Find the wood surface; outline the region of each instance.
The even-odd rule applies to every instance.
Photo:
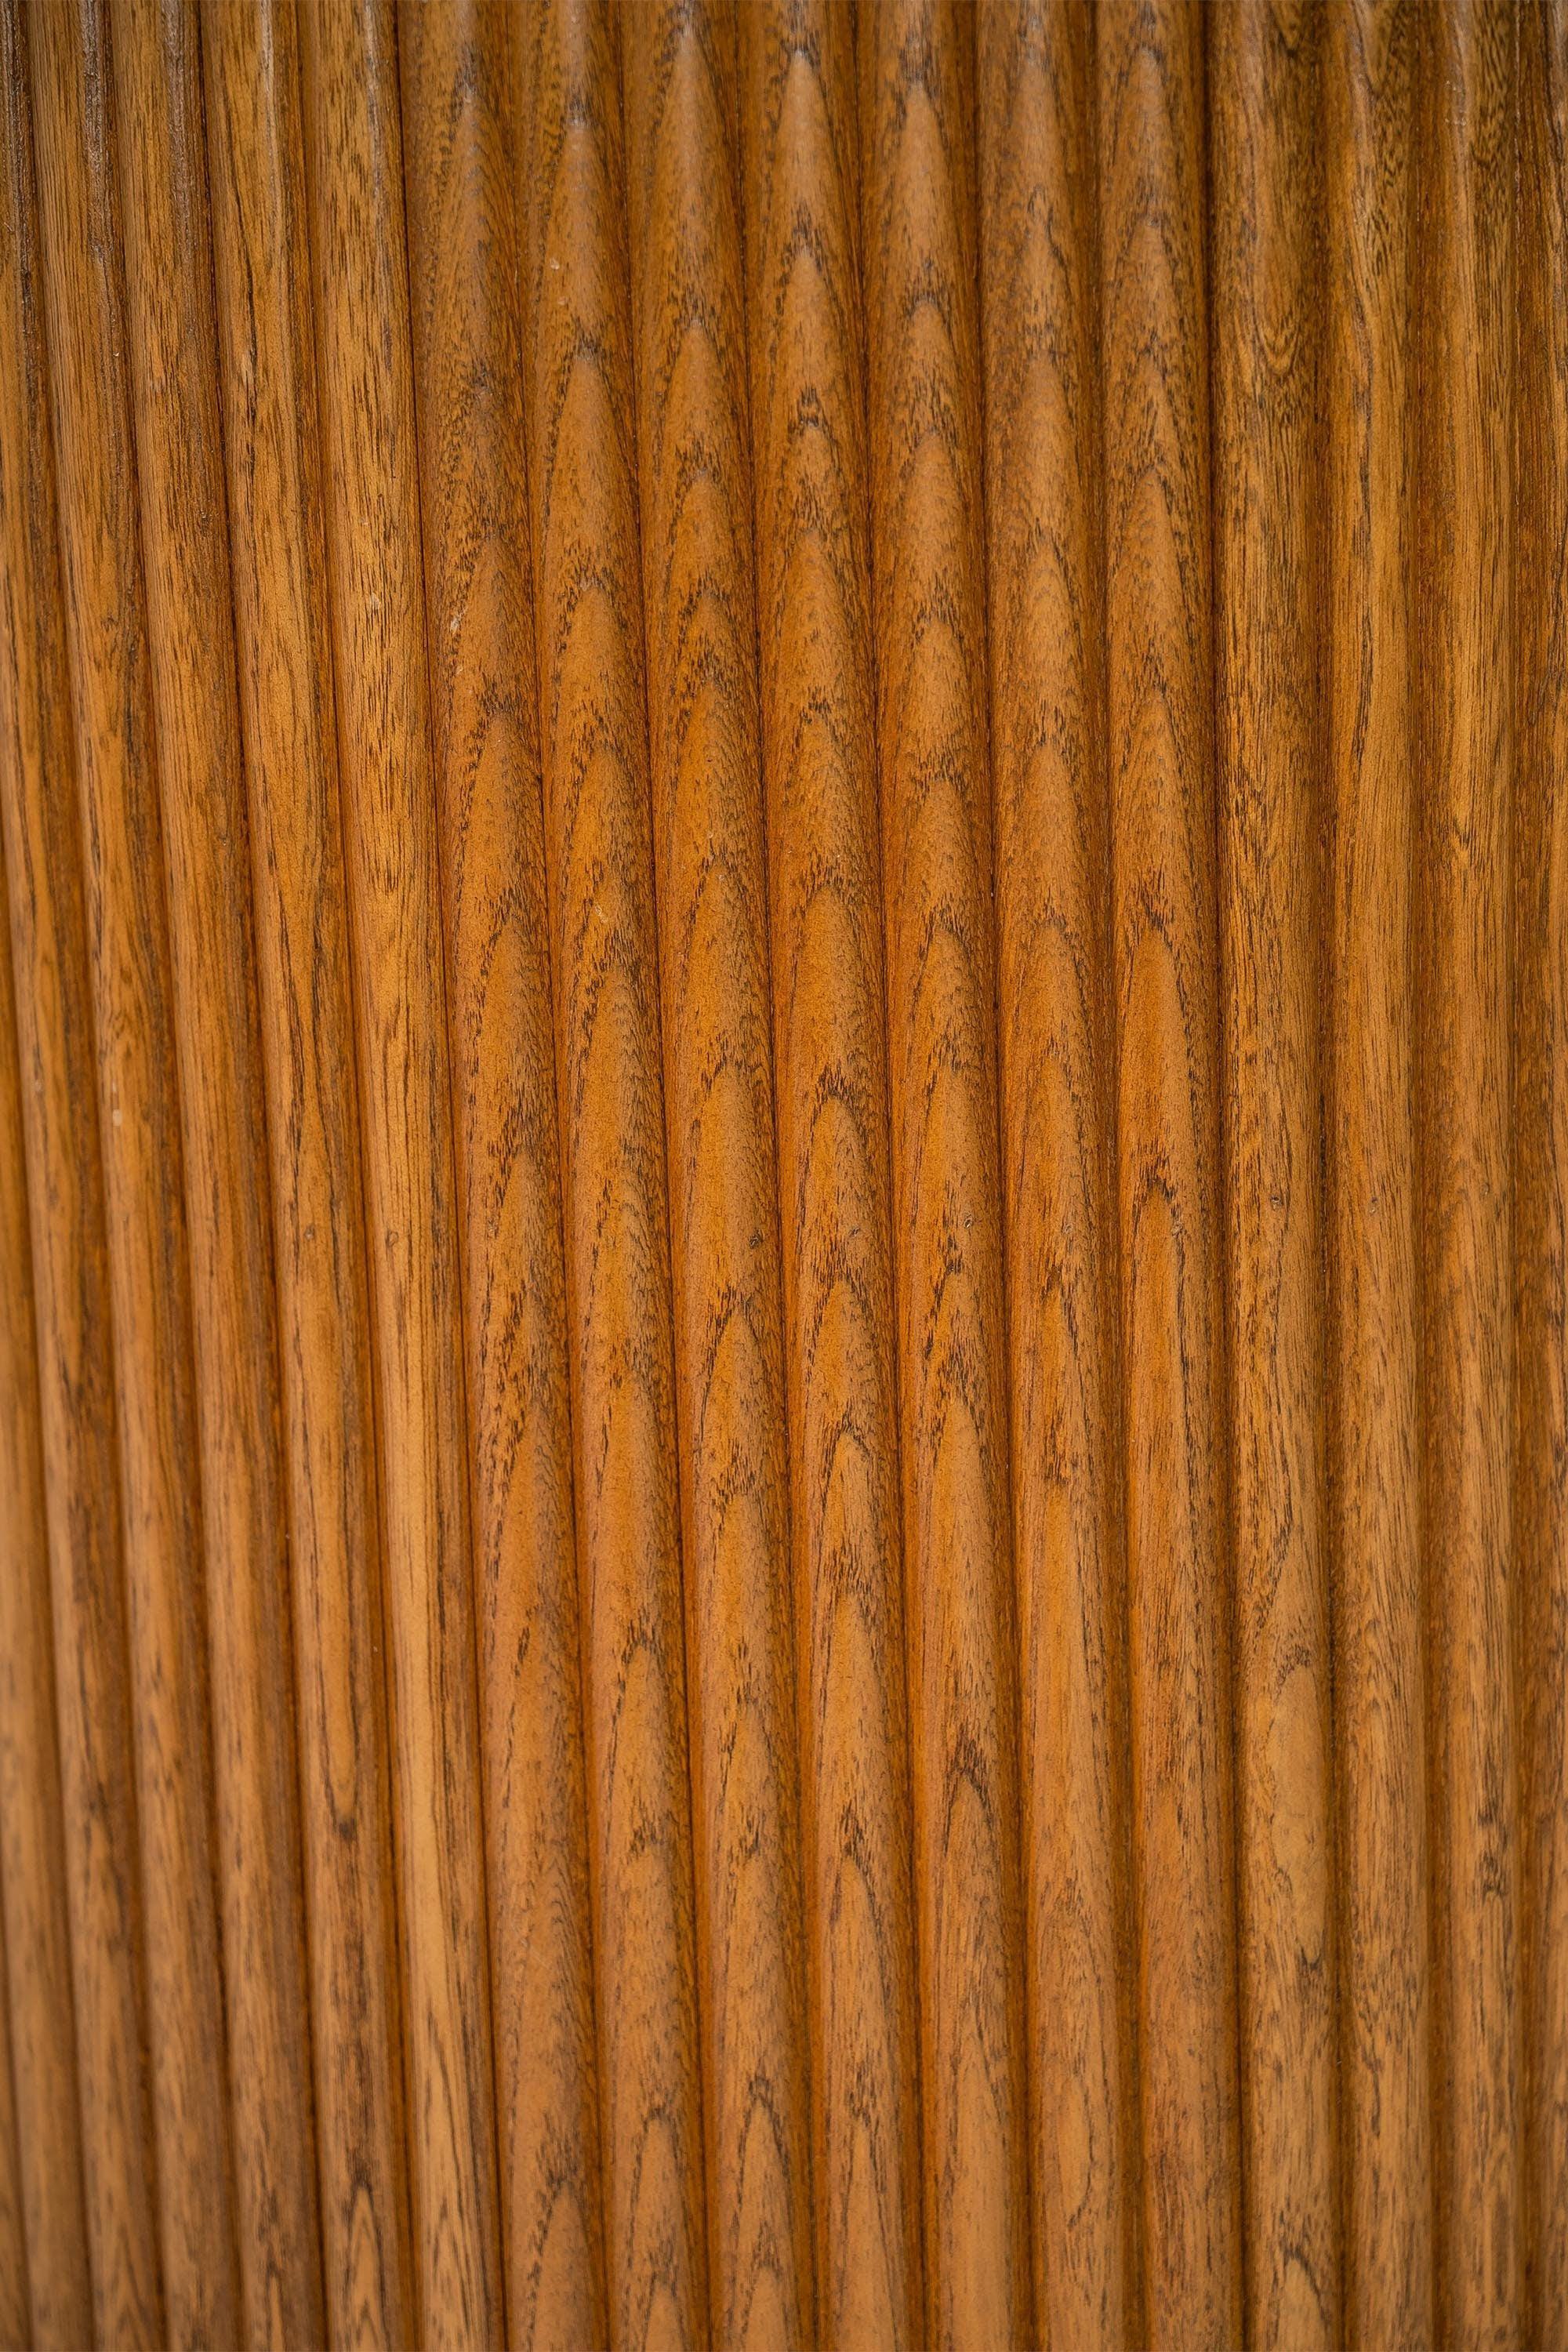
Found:
[[[517,159],[522,253],[523,369],[537,635],[584,1664],[584,1684],[602,2143],[605,2289],[610,2340],[618,2347],[700,2345],[707,2329],[708,2284],[675,1375],[626,198],[616,18],[604,0],[536,0],[516,18],[518,102],[526,136]]]
[[[389,0],[337,0],[301,11],[305,142],[329,604],[338,698],[340,781],[363,1159],[386,1648],[390,1665],[394,1801],[417,2338],[431,2347],[492,2341],[502,2317],[460,1286],[428,698],[395,20]]]
[[[783,1],[740,9],[757,589],[793,1545],[804,1895],[808,1969],[817,2328],[825,2341],[897,2347],[920,2339],[922,2310],[918,2111],[897,1388],[895,1373],[880,845],[875,750],[865,342],[860,316],[857,82],[853,27],[841,8]]]
[[[676,0],[622,11],[650,770],[687,1627],[711,2329],[721,2343],[807,2345],[814,2334],[787,1470],[741,222],[735,10],[725,0]]]
[[[149,2074],[113,1356],[92,1001],[48,383],[48,332],[43,306],[28,32],[16,0],[5,6],[5,233],[0,236],[0,334],[5,337],[0,457],[5,535],[4,761],[0,762],[12,974],[16,1023],[50,1579],[63,1841],[88,2263],[73,2247],[66,2254],[72,2338],[84,2340],[81,2305],[90,2286],[91,2334],[100,2342],[153,2347],[163,2330]],[[56,2179],[46,2142],[32,2141],[23,2164],[47,2171],[47,2215],[69,2227],[69,2179]],[[29,2228],[28,2276],[33,2292],[51,2275],[47,2247]],[[47,1753],[31,1761],[40,1788],[47,1786]]]
[[[1189,0],[1114,0],[1100,16],[1098,66],[1112,977],[1118,1061],[1118,1209],[1126,1494],[1128,1632],[1147,2336],[1151,2345],[1226,2345],[1242,2327],[1229,1658],[1233,1595],[1226,1477],[1212,645],[1203,15]]]
[[[223,424],[267,1118],[286,1477],[325,2320],[332,2346],[405,2341],[413,2329],[365,1234],[310,310],[298,35],[292,0],[213,0],[202,27]]]
[[[1097,489],[1103,447],[1094,215],[1097,141],[1094,28],[1087,12],[1023,0],[981,17],[979,78],[990,636],[995,822],[998,1033],[1008,1276],[1013,1516],[1016,1575],[1034,2284],[1039,2332],[1047,2342],[1120,2347],[1140,2329],[1137,2078],[1132,1999],[1119,1360],[1102,513]]]
[[[1568,1817],[1562,1800],[1568,1763],[1568,10],[1556,4],[1521,19],[1518,58],[1520,178],[1515,226],[1514,666],[1515,1119],[1514,1665],[1520,1767],[1519,1871],[1520,2262],[1521,2333],[1551,2352],[1568,2343]]]
[[[1030,2327],[1021,1960],[1016,1841],[1016,1735],[995,1061],[990,785],[988,770],[971,22],[934,0],[885,0],[860,25],[863,205],[884,871],[897,1329],[908,1607],[912,1805],[921,2023],[927,2334],[942,2342],[980,2345],[1019,2340]]]
[[[504,145],[511,67],[504,10],[483,5],[439,13],[406,5],[399,21],[435,756],[453,1093],[477,1606],[480,1613],[480,1719],[500,2159],[501,2234],[510,2340],[522,2346],[594,2341],[603,2329],[596,2117],[564,1289],[531,583],[523,462],[515,187]]]
[[[1324,558],[1321,310],[1316,224],[1322,200],[1314,131],[1321,23],[1314,11],[1239,2],[1214,27],[1209,98],[1214,206],[1215,694],[1222,941],[1225,1171],[1234,1549],[1235,1739],[1238,1992],[1246,2241],[1259,2252],[1246,2267],[1246,2337],[1256,2347],[1331,2346],[1341,2340],[1339,2120],[1334,2045],[1337,1982],[1333,1905],[1331,1674],[1324,1405],[1322,1037],[1320,992],[1325,900],[1321,782],[1326,742],[1318,618]]]
[[[65,593],[65,627],[80,819],[112,1326],[147,2000],[146,2009],[165,2332],[174,2344],[239,2339],[241,2308],[219,1927],[207,1676],[202,1504],[165,842],[132,423],[115,101],[106,13],[97,6],[29,12],[38,172],[41,262]]]
[[[1414,1114],[1414,769],[1412,268],[1416,12],[1397,1],[1342,9],[1326,26],[1322,110],[1329,238],[1327,701],[1331,856],[1326,983],[1330,1467],[1334,1596],[1341,2098],[1347,2336],[1355,2344],[1430,2338],[1433,2325],[1426,1689],[1420,1558],[1419,1347]]]
[[[1548,0],[0,0],[0,2347],[982,2347],[1568,2348],[1568,8]]]

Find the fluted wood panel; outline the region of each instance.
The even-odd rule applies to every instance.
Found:
[[[0,2346],[584,2347],[1568,2347],[1568,5],[1539,0],[0,0]]]

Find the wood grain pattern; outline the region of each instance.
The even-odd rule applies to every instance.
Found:
[[[0,1580],[0,1891],[8,2007],[0,2147],[0,2340],[32,2340],[40,2347],[86,2343],[91,2327],[55,1693],[47,1501],[19,1058],[10,951],[0,956],[0,1260],[5,1271],[0,1322],[0,1523],[9,1530],[8,1570]]]
[[[1231,1468],[1235,1536],[1237,1874],[1247,2342],[1257,2347],[1331,2346],[1340,2338],[1338,2105],[1323,1366],[1321,1049],[1319,980],[1322,948],[1321,613],[1322,462],[1316,115],[1319,17],[1309,8],[1241,0],[1215,22],[1211,52],[1216,773],[1219,821]]]
[[[615,22],[602,0],[532,0],[517,22],[525,386],[557,1059],[584,1678],[609,2336],[617,2347],[702,2342],[708,2305],[675,1390],[625,197]]]
[[[531,582],[523,468],[514,188],[502,142],[510,115],[510,55],[502,10],[480,3],[442,13],[405,5],[400,34],[435,750],[445,924],[480,1656],[481,1725],[509,2342],[567,2347],[605,2340],[563,1273]]]
[[[815,2331],[794,1725],[794,1664],[764,856],[736,122],[736,21],[725,0],[674,0],[623,10],[627,173],[650,750],[682,1507],[712,2326],[720,2343],[808,2344]]]
[[[4,529],[4,637],[0,644],[0,796],[17,1032],[51,1593],[57,1721],[89,2278],[76,2274],[74,2303],[89,2286],[94,2337],[118,2345],[153,2347],[163,2328],[149,2083],[105,1207],[99,1136],[95,1042],[68,667],[34,164],[30,63],[18,0],[0,9],[5,90],[0,242],[0,523]],[[69,2183],[50,2182],[47,2210],[69,2231]],[[69,2313],[68,2340],[86,2342],[79,2305]],[[26,2150],[24,2166],[48,2164],[47,2145]],[[33,2256],[42,2280],[52,2266],[41,2244]]]
[[[1422,962],[1436,982],[1421,995],[1417,1031],[1424,1328],[1423,1496],[1429,1675],[1434,2128],[1438,2338],[1484,2346],[1519,2341],[1517,1775],[1512,1635],[1512,1419],[1495,1401],[1511,1393],[1514,1271],[1511,1189],[1512,845],[1512,412],[1515,11],[1486,5],[1437,11],[1423,27],[1421,395],[1417,564],[1423,585],[1418,667]]]
[[[116,0],[111,17],[135,446],[168,897],[174,1036],[189,1205],[195,1386],[204,1513],[218,1881],[225,1955],[229,2084],[245,2339],[254,2346],[321,2341],[323,2321],[310,2089],[295,1737],[265,1132],[218,395],[196,18]],[[164,404],[173,398],[187,426],[179,436],[164,429]]]
[[[1337,1810],[1340,2017],[1346,2333],[1352,2346],[1433,2339],[1425,1693],[1419,1544],[1418,1313],[1414,1137],[1412,468],[1410,443],[1415,12],[1401,0],[1358,2],[1330,18],[1322,71],[1329,249],[1328,769],[1332,838],[1327,992],[1329,1364]]]
[[[803,1878],[810,1991],[817,2322],[823,2341],[868,2347],[912,2345],[922,2336],[917,2021],[910,1857],[879,838],[876,771],[864,335],[859,321],[858,120],[853,24],[829,0],[775,0],[740,9],[747,269],[782,1253],[801,1764]]]
[[[1521,2335],[1548,2352],[1568,2346],[1568,11],[1559,1],[1520,16],[1515,378],[1515,719],[1516,1063],[1514,1104],[1516,1429],[1514,1591],[1520,1780]]]
[[[1119,1108],[1118,1200],[1126,1429],[1128,1622],[1142,2114],[1147,2338],[1152,2345],[1227,2345],[1241,2336],[1228,1644],[1231,1580],[1225,1447],[1215,803],[1212,765],[1208,402],[1203,201],[1205,166],[1202,17],[1188,0],[1114,0],[1102,16],[1098,62],[1104,352],[1108,694]]]
[[[1139,2334],[1138,2121],[1131,1980],[1122,1528],[1114,1206],[1114,1087],[1101,542],[1094,29],[1086,11],[1026,1],[980,16],[979,95],[1000,1053],[1008,1285],[1013,1504],[1017,1585],[1035,2291],[1041,2334],[1050,2345],[1121,2347]]]
[[[1568,14],[1546,0],[0,0],[0,2340],[124,2344],[1160,2347],[1568,2346]]]
[[[148,1985],[147,2005],[166,2328],[175,2344],[237,2339],[241,2326],[209,1748],[201,1493],[163,835],[132,424],[116,137],[107,22],[100,5],[39,11],[33,23],[42,256],[87,905],[108,1234]]]
[[[26,2231],[9,2024],[0,2042],[0,2342],[25,2348],[31,2343],[31,2331]],[[0,1917],[0,1971],[6,1968],[6,1943],[3,1921]]]
[[[375,1456],[352,1004],[327,607],[295,12],[289,1],[211,0],[202,15],[223,421],[266,1099],[283,1413],[327,2338],[335,2348],[405,2342],[414,2331],[375,1487]]]
[[[365,1181],[387,1637],[392,1673],[395,1805],[418,2335],[429,2346],[493,2340],[501,2331],[495,2135],[458,1249],[422,585],[395,30],[389,0],[343,0],[303,12],[305,151],[323,456],[322,478]]]
[[[928,2336],[944,2346],[1019,2341],[1030,2327],[1021,1957],[1016,1853],[1016,1728],[997,1122],[983,553],[971,22],[932,0],[885,0],[862,19],[860,56],[889,1052],[917,1901],[920,1937]]]
[[[0,2058],[0,2342],[64,2347],[89,2341],[91,2324],[55,1696],[47,1501],[17,1033],[9,942],[0,945],[0,1526],[7,1530],[7,1569],[0,1578],[0,1908],[8,2011]],[[5,858],[0,851],[0,906],[5,903]]]

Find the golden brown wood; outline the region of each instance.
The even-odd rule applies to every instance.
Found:
[[[1520,12],[1514,493],[1517,653],[1514,879],[1516,893],[1515,1284],[1516,1419],[1514,1606],[1520,1752],[1521,2335],[1543,2352],[1568,2347],[1568,7],[1555,0]]]
[[[0,2147],[0,2337],[70,2352],[90,2341],[92,2325],[70,1967],[67,1874],[57,1728],[47,1499],[20,1067],[9,939],[0,932],[0,1518],[5,1563],[0,1574],[0,1887],[7,2016],[0,2063],[5,2074]],[[6,723],[3,758],[15,760],[20,747]],[[0,847],[0,909],[7,901],[5,855]],[[9,468],[0,457],[0,499]]]
[[[0,643],[0,795],[17,1030],[47,1528],[71,1986],[78,2069],[82,2175],[90,2280],[75,2275],[68,2341],[88,2340],[79,2299],[90,2284],[93,2334],[108,2343],[153,2347],[163,2330],[152,2143],[108,1272],[90,996],[37,223],[28,60],[20,8],[11,0],[0,12],[5,91],[0,236],[0,522],[4,534],[4,639]],[[69,2179],[48,2184],[47,2211],[70,2243]],[[47,2142],[25,2158],[48,2168]],[[55,2264],[38,2249],[45,2278]]]
[[[1213,197],[1215,697],[1224,995],[1225,1167],[1230,1344],[1230,1444],[1235,1538],[1236,1822],[1247,2343],[1299,2352],[1340,2342],[1338,2119],[1324,1412],[1320,978],[1322,941],[1321,614],[1322,478],[1317,97],[1319,16],[1310,5],[1241,0],[1215,14],[1210,52]]]
[[[1406,0],[1356,0],[1326,19],[1323,110],[1329,254],[1327,703],[1331,842],[1327,985],[1329,1371],[1338,1859],[1338,1929],[1346,2336],[1352,2347],[1433,2341],[1424,1652],[1420,1601],[1411,864],[1414,842],[1410,299],[1415,24]]]
[[[418,500],[394,22],[389,0],[336,0],[302,11],[308,202],[323,452],[322,477],[364,1160],[387,1640],[391,1674],[405,2043],[419,2336],[429,2346],[496,2340],[502,2318],[460,1315],[442,955],[418,540]]]
[[[174,1027],[189,1201],[195,1387],[203,1493],[218,1879],[225,1954],[229,2082],[245,2336],[251,2345],[320,2342],[323,2321],[310,2072],[295,1743],[267,1167],[217,381],[199,58],[194,13],[159,11],[146,0],[115,0],[111,16],[131,368],[162,822],[166,847]],[[171,401],[184,429],[168,430]]]
[[[605,2341],[563,1276],[531,588],[523,468],[514,191],[504,143],[511,127],[509,44],[503,9],[487,0],[436,13],[411,0],[399,19],[434,734],[444,908],[480,1645],[481,1727],[509,2342],[567,2347]]]
[[[719,2343],[799,2346],[815,2338],[798,1852],[788,1509],[765,886],[736,121],[735,19],[725,0],[651,1],[622,10],[648,707],[682,1503],[711,2314]]]
[[[97,1],[79,11],[42,8],[32,18],[42,263],[85,875],[105,1187],[130,1633],[157,2180],[167,2334],[175,2344],[237,2340],[241,2327],[208,1733],[201,1496],[157,736],[150,670],[127,366],[125,299],[108,27]]]
[[[374,1479],[366,1270],[313,373],[297,40],[291,0],[213,0],[203,11],[205,95],[225,445],[277,1271],[283,1442],[287,1476],[326,2326],[333,2347],[407,2342],[413,2332]]]
[[[1049,2345],[1118,2347],[1138,2336],[1136,2069],[1132,2021],[1114,1196],[1114,1084],[1104,681],[1093,37],[1089,13],[1051,0],[983,10],[978,51],[999,1008],[1018,1622],[1035,2293],[1042,2336]]]
[[[1098,63],[1105,436],[1108,698],[1112,831],[1114,982],[1119,1059],[1118,1186],[1127,1482],[1128,1611],[1148,2341],[1153,2346],[1229,2346],[1241,2338],[1228,1643],[1230,1576],[1225,1448],[1217,956],[1211,715],[1208,401],[1204,236],[1204,18],[1194,0],[1111,0],[1100,17]]]
[[[993,967],[972,97],[973,24],[966,9],[937,0],[882,0],[862,18],[860,68],[891,1108],[917,1904],[919,1909],[928,2334],[937,2344],[981,2346],[1025,2338],[1030,2311],[1021,1948],[1016,1846],[1016,1731]]]
[[[1514,71],[1516,11],[1504,0],[1444,1],[1423,22],[1418,577],[1423,581],[1418,661],[1422,966],[1417,1033],[1423,1304],[1423,1507],[1427,1618],[1435,2191],[1438,2340],[1487,2346],[1519,2342],[1517,1775],[1512,1639],[1512,1415],[1498,1404],[1511,1394],[1513,1270],[1511,1176],[1512,492],[1513,193],[1517,159]]]
[[[28,2278],[21,2172],[22,2158],[18,2137],[9,2027],[0,2032],[0,2344],[26,2352],[31,2342]],[[0,1982],[6,1969],[6,1938],[0,1916]]]
[[[831,0],[773,0],[740,8],[761,657],[787,1391],[810,2017],[817,2325],[825,2343],[868,2347],[912,2345],[921,2335],[919,2116],[893,1307],[880,868],[875,762],[864,341],[858,320],[858,179],[853,21]]]
[[[614,24],[601,0],[531,0],[517,21],[525,386],[539,662],[583,1624],[609,2334],[616,2346],[700,2343],[706,2332],[707,2294],[676,1430],[655,921],[622,143]]]

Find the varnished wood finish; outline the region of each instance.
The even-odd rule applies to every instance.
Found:
[[[159,746],[151,668],[131,402],[115,102],[106,14],[97,5],[31,13],[41,245],[87,913],[108,1240],[148,1993],[147,2003],[165,2326],[176,2344],[237,2340],[242,2331],[209,1748],[202,1505]]]
[[[1430,1738],[1428,1794],[1432,1873],[1432,2073],[1437,2339],[1483,2346],[1519,2341],[1517,1773],[1511,1615],[1513,1426],[1496,1401],[1511,1393],[1514,1271],[1511,1189],[1512,849],[1512,430],[1515,10],[1487,0],[1472,10],[1437,11],[1422,26],[1420,417],[1417,568],[1423,585],[1417,661],[1421,963],[1436,983],[1420,993],[1417,1031],[1424,1391],[1422,1468]]]
[[[1568,2350],[1568,13],[1549,0],[0,0],[0,2345],[678,2347]]]
[[[439,839],[447,952],[477,1602],[480,1612],[480,1697],[508,2340],[517,2347],[603,2341],[603,2298],[564,1293],[531,584],[524,479],[517,294],[516,192],[504,143],[511,67],[504,10],[490,4],[433,12],[410,0],[399,20]]]
[[[99,1136],[96,1063],[48,389],[48,343],[40,277],[29,58],[19,0],[9,0],[0,16],[5,44],[5,220],[0,234],[0,505],[5,534],[4,752],[0,781],[25,1149],[50,1575],[64,1855],[93,2336],[100,2342],[152,2347],[163,2334],[150,2094],[105,1208]],[[50,2191],[51,2216],[68,2221],[68,2184]],[[49,2267],[42,2246],[31,2252],[30,2272]]]
[[[214,0],[203,9],[203,49],[240,703],[267,1112],[286,1471],[327,2340],[335,2347],[406,2342],[413,2326],[374,1477],[366,1265],[305,221],[299,56],[292,0]]]
[[[616,20],[601,0],[531,0],[517,19],[525,390],[536,607],[581,1583],[608,2318],[616,2346],[699,2345],[706,2333],[708,2301],[673,1345],[625,194]]]
[[[810,1990],[816,2294],[820,2340],[870,2347],[917,2343],[922,2324],[916,2039],[879,844],[876,769],[864,335],[859,322],[858,124],[853,24],[831,0],[775,0],[740,8],[761,684],[765,782],[802,1800],[803,1881]]]
[[[1323,477],[1316,110],[1320,15],[1310,7],[1238,0],[1216,19],[1211,47],[1216,779],[1219,821],[1232,1477],[1239,2009],[1248,2345],[1302,2352],[1340,2342],[1339,2180],[1322,1262],[1321,975],[1325,877],[1321,851],[1323,724],[1320,635]]]
[[[890,1076],[916,1883],[920,1949],[928,2336],[944,2346],[1020,2341],[1030,2327],[1021,1948],[1016,1843],[1016,1728],[994,1009],[994,998],[980,445],[972,20],[943,0],[879,0],[860,22],[865,236]]]
[[[688,1675],[712,2330],[721,2344],[807,2345],[815,2333],[799,1886],[787,1480],[741,233],[734,11],[726,0],[675,0],[622,10],[648,708],[689,1666]]]
[[[1327,19],[1322,106],[1329,243],[1327,697],[1331,852],[1327,973],[1331,1494],[1334,1627],[1342,2145],[1344,2179],[1346,2334],[1353,2347],[1433,2337],[1425,1685],[1419,1554],[1418,1313],[1414,1133],[1414,722],[1411,273],[1417,26],[1407,0],[1357,0]]]
[[[306,167],[322,445],[322,480],[364,1171],[387,1646],[390,1660],[405,2046],[418,2336],[430,2347],[498,2339],[502,2317],[460,1299],[430,736],[395,27],[390,0],[337,0],[302,10]]]
[[[7,1531],[7,1568],[0,1579],[0,1927],[9,2013],[0,2059],[0,2340],[65,2350],[90,2341],[91,2321],[55,1697],[46,1488],[18,1045],[8,942],[0,965],[0,1523]]]
[[[1516,310],[1514,440],[1516,742],[1514,820],[1516,1071],[1514,1147],[1516,1381],[1513,1602],[1521,1776],[1519,1892],[1521,1927],[1520,2097],[1521,2333],[1547,2352],[1568,2346],[1568,8],[1554,4],[1521,13],[1519,26],[1520,181],[1515,231]]]
[[[1127,1479],[1128,1631],[1138,1958],[1147,2341],[1221,2347],[1241,2336],[1241,2284],[1231,1830],[1229,1622],[1232,1580],[1226,1493],[1219,1160],[1217,950],[1211,687],[1210,542],[1202,17],[1193,0],[1113,0],[1100,18],[1098,66],[1105,427],[1106,579],[1114,992],[1119,1062],[1118,1198]]]
[[[980,15],[979,96],[1000,1055],[1008,1275],[1013,1501],[1017,1588],[1034,2282],[1040,2333],[1051,2344],[1118,2347],[1139,2335],[1136,2073],[1131,1977],[1114,1194],[1114,1094],[1100,473],[1101,436],[1095,236],[1095,70],[1092,21],[1083,10],[1023,0]]]
[[[283,1493],[279,1428],[268,1191],[218,396],[199,54],[195,17],[118,0],[110,13],[126,273],[126,310],[167,891],[175,1048],[189,1198],[194,1369],[204,1510],[218,1886],[226,1969],[225,1994],[244,2335],[251,2345],[320,2341],[323,2326],[310,2088]],[[163,430],[163,404],[173,398],[187,425],[179,436]]]

